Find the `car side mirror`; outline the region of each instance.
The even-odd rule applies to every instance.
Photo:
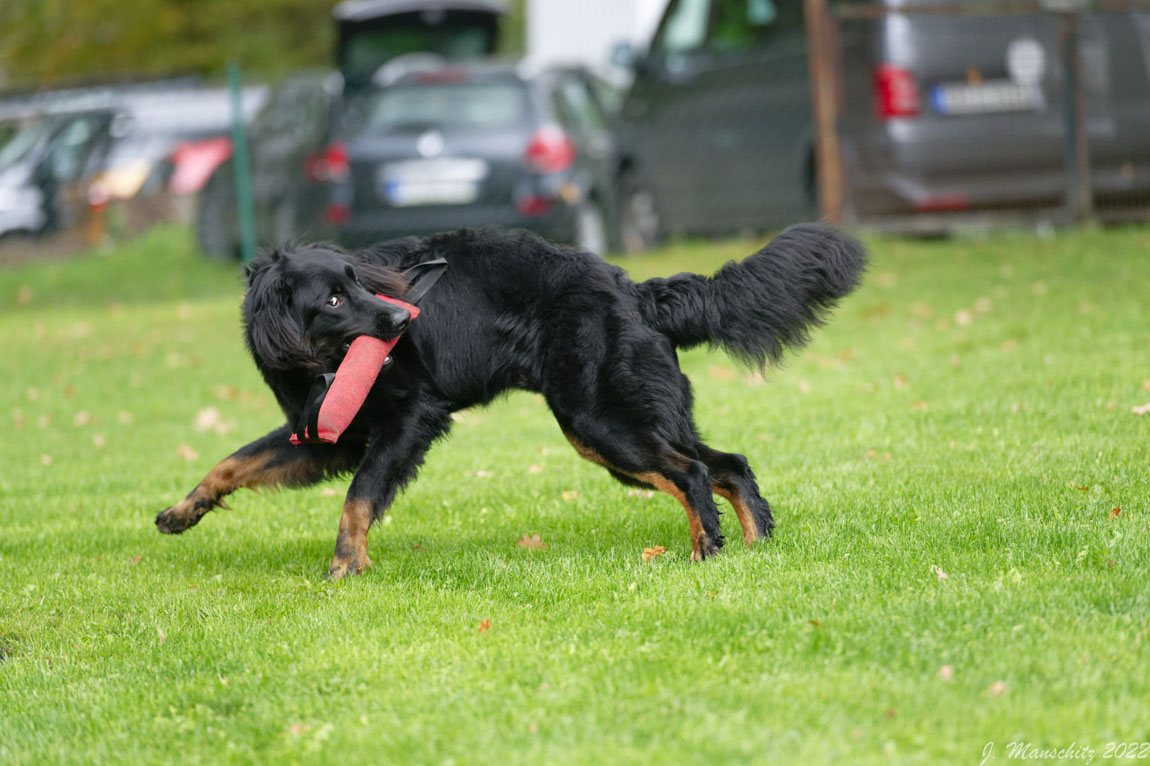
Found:
[[[631,43],[627,41],[620,41],[612,48],[610,58],[611,63],[616,67],[632,72],[638,71],[642,66],[642,56],[635,46]]]

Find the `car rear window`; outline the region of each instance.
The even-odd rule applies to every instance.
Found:
[[[430,128],[487,130],[505,128],[521,123],[526,119],[528,106],[526,88],[519,82],[484,82],[480,83],[465,83],[405,84],[388,87],[373,95],[367,106],[363,129],[369,132],[397,132]]]

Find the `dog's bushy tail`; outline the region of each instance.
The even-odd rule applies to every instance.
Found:
[[[786,348],[798,348],[807,342],[811,329],[820,325],[831,308],[859,284],[866,262],[866,252],[860,243],[829,225],[806,224],[789,227],[766,246],[742,262],[729,262],[712,277],[686,273],[667,278],[658,278],[639,284],[641,312],[647,323],[669,337],[677,347],[687,348],[704,343],[719,345],[742,362],[758,367],[779,360]]]

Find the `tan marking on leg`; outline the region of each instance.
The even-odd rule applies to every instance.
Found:
[[[744,541],[747,546],[751,546],[760,536],[752,513],[740,494],[728,490],[712,484],[713,492],[729,501],[734,509],[743,531]]]
[[[655,472],[648,472],[635,475],[635,478],[648,484],[678,500],[685,510],[688,520],[692,549],[692,561],[702,561],[704,557],[702,550],[702,541],[705,537],[701,521],[697,513],[688,502],[684,493],[668,478]]]
[[[701,520],[696,511],[689,504],[684,493],[669,479],[661,474],[650,472],[636,474],[619,468],[611,464],[596,451],[584,444],[571,434],[564,431],[565,436],[579,454],[586,459],[597,464],[650,485],[676,499],[684,507],[688,520],[692,549],[692,561],[703,561],[702,542],[705,538]]]
[[[367,554],[367,533],[373,517],[371,504],[364,500],[347,500],[344,505],[332,563],[328,573],[330,579],[337,580],[348,574],[360,574],[373,565]]]

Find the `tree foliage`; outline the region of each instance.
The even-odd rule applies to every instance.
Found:
[[[329,16],[335,0],[131,0],[3,0],[0,4],[0,88],[25,88],[89,80],[136,78],[173,74],[219,75],[229,61],[239,61],[246,73],[270,80],[301,67],[333,64],[334,28]],[[522,50],[523,0],[512,1],[503,46],[509,53]]]

